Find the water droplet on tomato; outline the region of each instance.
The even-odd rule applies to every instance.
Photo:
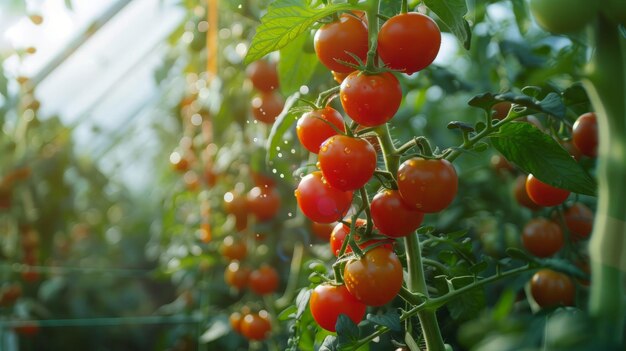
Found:
[[[351,153],[351,149],[349,147],[345,147],[344,149],[344,153],[349,154]]]

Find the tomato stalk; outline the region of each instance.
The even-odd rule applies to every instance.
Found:
[[[622,345],[624,338],[624,314],[626,310],[624,299],[624,271],[626,267],[626,200],[624,196],[626,192],[626,162],[626,92],[626,40],[619,35],[617,26],[611,24],[605,17],[600,17],[594,30],[595,40],[595,52],[587,67],[587,78],[584,82],[597,116],[599,132],[599,143],[597,165],[598,193],[598,204],[589,248],[590,252],[592,282],[588,309],[596,327],[597,337],[602,343],[612,346]]]
[[[407,266],[409,278],[407,285],[409,292],[416,293],[428,297],[428,288],[425,281],[420,245],[418,236],[415,232],[404,238],[407,261]],[[437,321],[436,310],[430,309],[417,312],[421,327],[426,343],[428,351],[444,351],[445,347],[439,326]],[[385,124],[376,128],[376,132],[380,143],[386,168],[388,172],[395,176],[399,167],[400,156],[395,147],[389,131],[388,126]]]
[[[379,29],[378,16],[380,0],[367,0],[367,6],[366,12],[368,23],[368,35],[369,45],[366,62],[366,71],[374,72],[376,68],[377,48],[378,33]]]

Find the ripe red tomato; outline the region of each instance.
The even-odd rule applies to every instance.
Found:
[[[356,60],[348,53],[356,55],[365,63],[368,49],[368,31],[366,23],[361,19],[349,14],[341,14],[339,20],[331,23],[325,24],[318,29],[314,38],[314,48],[318,58],[329,70],[342,73],[352,72],[354,69],[339,62],[338,60],[353,64],[357,64]]]
[[[532,210],[537,210],[542,207],[531,200],[526,190],[526,176],[520,174],[516,179],[513,190],[514,196],[517,202],[521,205]]]
[[[349,292],[358,300],[369,306],[381,306],[386,304],[392,300],[398,293],[402,287],[403,277],[403,271],[402,266],[397,256],[394,252],[383,247],[376,247],[365,254],[361,259],[348,262],[345,267],[344,272],[344,282]]]
[[[350,226],[346,225],[342,223],[337,223],[331,232],[329,241],[331,252],[337,257],[339,253],[344,241],[350,230]],[[360,249],[364,249],[372,245],[381,241],[381,240],[372,239],[359,244]],[[364,219],[358,218],[356,222],[356,227],[362,227],[366,225],[366,220]],[[389,250],[393,249],[391,244],[386,244],[382,246]],[[345,253],[350,253],[353,251],[349,245],[346,248]],[[358,242],[360,238],[358,234],[356,234],[354,239]]]
[[[247,195],[248,207],[253,214],[254,214],[258,221],[266,221],[275,217],[280,208],[281,201],[279,192],[273,187],[253,187]]]
[[[337,221],[343,218],[347,212],[351,204],[353,195],[353,191],[342,191],[330,186],[323,177],[321,172],[315,171],[302,178],[295,192],[295,195],[300,209],[311,221],[322,223],[329,223]]]
[[[318,164],[325,179],[334,188],[345,191],[358,189],[365,185],[373,175],[376,168],[376,152],[373,146],[364,139],[351,137],[343,135],[335,135],[326,140],[321,146],[318,157]]]
[[[397,174],[398,188],[402,197],[408,205],[417,210],[424,213],[433,213],[441,211],[449,205],[453,200],[457,192],[458,184],[458,177],[453,165],[449,161],[445,160],[427,159],[416,157],[405,161],[401,165]]]
[[[424,214],[411,208],[406,204],[397,190],[392,190],[387,189],[375,195],[371,202],[371,214],[373,222],[377,229],[383,234],[390,237],[395,238],[403,237],[408,235],[417,229],[421,225]]]
[[[236,238],[229,235],[224,238],[222,243],[220,247],[220,251],[221,255],[229,260],[241,260],[245,258],[247,253],[247,248],[244,238]]]
[[[564,218],[565,224],[571,234],[570,238],[575,241],[589,237],[593,228],[593,224],[594,214],[588,207],[581,203],[575,203],[564,211]]]
[[[231,214],[235,216],[236,222],[236,229],[241,231],[247,228],[248,206],[248,202],[246,197],[234,191],[225,193],[224,198],[224,208],[226,213]]]
[[[553,307],[561,305],[569,306],[574,304],[575,288],[571,278],[565,274],[548,269],[543,269],[536,272],[531,279],[531,293],[533,298],[537,303],[540,306],[544,308],[549,307]]]
[[[555,206],[564,202],[569,196],[570,192],[566,190],[554,187],[539,180],[531,174],[529,174],[526,179],[526,190],[528,195],[532,201],[539,205],[548,207],[549,206]]]
[[[226,268],[224,275],[225,282],[230,286],[235,288],[241,290],[247,286],[250,273],[250,271],[247,267],[243,266],[237,261],[232,261]]]
[[[260,341],[266,339],[269,335],[271,331],[271,323],[267,311],[262,310],[257,313],[252,313],[245,315],[241,323],[241,332],[243,336],[249,340],[253,340]]]
[[[536,218],[529,221],[524,227],[522,235],[522,242],[524,246],[529,252],[538,257],[549,257],[553,255],[561,249],[564,243],[564,240],[562,231],[558,224],[545,218]]]
[[[254,184],[258,187],[262,188],[266,188],[275,186],[276,183],[272,176],[261,172],[257,172],[253,170],[252,169],[250,173],[251,173]]]
[[[276,270],[272,267],[266,264],[265,264],[250,273],[248,280],[248,285],[251,290],[258,295],[264,295],[272,293],[276,291],[279,285],[279,276]]]
[[[396,113],[400,105],[402,98],[402,91],[398,80],[392,73],[388,72],[376,74],[368,74],[359,71],[355,71],[346,77],[341,84],[340,89],[340,100],[345,112],[353,120],[359,124],[366,127],[372,127],[384,124],[390,120]]]
[[[345,132],[345,127],[343,122],[343,118],[339,112],[331,107],[327,107],[305,113],[297,122],[296,130],[298,138],[301,144],[309,151],[316,154],[319,152],[320,146],[327,139],[337,134],[337,132],[329,123],[333,125],[340,131]]]
[[[317,237],[322,240],[329,240],[334,227],[336,226],[337,222],[327,223],[323,223],[311,222],[311,232]]]
[[[575,146],[583,155],[590,157],[597,157],[598,139],[598,130],[596,114],[591,112],[582,115],[577,119],[573,126],[572,135],[572,139]]]
[[[276,63],[265,60],[259,60],[251,63],[246,70],[246,74],[256,89],[263,92],[269,92],[278,88],[279,82],[276,65]]]
[[[281,96],[275,92],[262,92],[253,98],[251,102],[253,116],[257,120],[266,124],[273,124],[276,119],[281,112],[284,106],[284,102]]]
[[[0,306],[6,307],[11,305],[17,301],[22,295],[22,286],[17,283],[13,283],[8,285],[3,286],[0,290]]]
[[[578,161],[582,156],[582,154],[575,145],[574,145],[572,140],[563,140],[559,142],[563,148],[576,160]]]
[[[380,57],[389,68],[402,71],[404,73],[411,74],[427,67],[434,61],[439,51],[441,43],[441,34],[438,26],[431,18],[419,13],[411,12],[394,16],[385,22],[380,29],[378,36],[378,43],[377,50]]]
[[[367,306],[359,301],[349,293],[345,285],[320,284],[314,289],[309,300],[309,304],[312,315],[317,324],[324,329],[332,332],[336,331],[336,323],[340,314],[347,315],[356,325],[362,320],[365,314]]]

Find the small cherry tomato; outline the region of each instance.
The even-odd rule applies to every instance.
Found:
[[[572,140],[575,146],[583,155],[594,158],[597,157],[598,141],[598,130],[596,114],[591,112],[582,115],[577,119],[573,126],[572,135]]]
[[[254,214],[258,221],[266,221],[275,217],[279,211],[281,203],[280,194],[274,187],[254,187],[249,192],[247,196],[248,206],[249,210]]]
[[[531,279],[531,293],[533,298],[537,303],[540,306],[544,308],[557,306],[561,305],[570,306],[574,304],[575,292],[575,287],[571,278],[565,274],[548,269],[543,269],[536,272]]]
[[[357,64],[355,59],[349,54],[357,55],[364,63],[366,58],[368,49],[368,31],[366,23],[362,20],[350,14],[342,14],[337,21],[322,25],[317,31],[314,38],[314,48],[318,58],[329,70],[342,73],[352,72],[355,69],[338,61],[347,62],[353,64]]]
[[[266,264],[265,264],[250,273],[248,280],[248,285],[251,290],[258,295],[264,295],[272,293],[276,291],[279,285],[279,276],[276,270],[272,267]]]
[[[403,271],[402,266],[396,254],[392,251],[384,247],[376,247],[366,253],[361,259],[350,261],[346,264],[344,271],[344,281],[348,290],[356,299],[369,306],[382,306],[393,300],[400,290],[403,282]]]
[[[526,179],[527,177],[523,175],[519,175],[516,179],[514,184],[513,193],[516,200],[519,204],[529,209],[533,210],[537,210],[542,207],[534,202],[528,195],[526,188]]]
[[[366,127],[372,127],[384,124],[393,118],[399,107],[402,99],[402,91],[398,80],[392,73],[388,72],[376,74],[367,74],[363,72],[356,71],[347,76],[340,85],[340,100],[346,114],[353,120],[359,124]]]
[[[383,24],[379,31],[377,51],[381,59],[389,68],[402,71],[404,73],[411,74],[427,67],[433,62],[439,51],[441,44],[441,34],[438,26],[430,17],[416,12],[400,14],[392,17]]]
[[[356,190],[364,186],[370,179],[373,175],[376,168],[376,152],[373,146],[364,139],[351,137],[343,135],[335,135],[326,140],[321,146],[318,157],[319,167],[326,181],[333,187],[343,191]]]
[[[319,326],[331,332],[336,332],[335,328],[339,315],[343,314],[347,316],[357,325],[365,315],[366,309],[366,305],[359,301],[349,293],[345,285],[320,284],[314,289],[311,295],[309,302],[310,309],[314,319]]]
[[[421,225],[424,214],[409,207],[402,198],[399,191],[386,189],[374,196],[371,202],[371,214],[373,222],[377,229],[383,234],[393,238],[404,237],[415,231]]]
[[[232,261],[226,268],[224,275],[225,282],[230,286],[235,288],[241,290],[247,286],[250,273],[249,268],[243,266],[237,261]]]
[[[330,186],[323,177],[321,172],[316,171],[302,178],[295,192],[295,195],[300,209],[311,221],[322,223],[329,223],[337,221],[343,218],[347,212],[351,204],[353,195],[353,191],[342,191]]]
[[[275,62],[270,62],[266,60],[259,60],[251,63],[246,70],[246,74],[256,89],[263,92],[269,92],[278,88],[279,82],[277,70]]]
[[[220,251],[221,255],[229,260],[241,260],[245,258],[247,254],[247,248],[244,238],[236,238],[231,235],[224,237],[223,241],[220,247]]]
[[[225,193],[224,198],[224,208],[226,213],[231,214],[235,217],[236,223],[236,229],[241,231],[247,228],[247,222],[249,209],[248,208],[248,202],[246,197],[234,191]]]
[[[253,98],[251,102],[253,115],[256,120],[266,124],[273,124],[276,119],[281,112],[284,106],[284,102],[281,96],[274,92],[262,92]]]
[[[526,180],[526,190],[528,195],[532,201],[539,205],[548,207],[549,206],[555,206],[564,202],[569,196],[570,192],[566,190],[554,187],[541,181],[530,173]]]
[[[241,334],[241,323],[243,319],[242,313],[238,312],[234,312],[230,314],[229,318],[229,322],[233,331],[237,333]]]
[[[571,234],[570,238],[575,241],[587,238],[592,233],[594,214],[588,207],[581,203],[575,203],[564,211],[564,219],[566,226]]]
[[[423,213],[433,213],[441,211],[451,203],[456,195],[458,186],[458,177],[453,165],[449,161],[441,159],[440,160],[432,159],[432,160],[416,157],[405,161],[400,167],[397,174],[398,186],[399,191],[402,197],[409,206]]]
[[[269,335],[271,331],[271,323],[269,317],[269,315],[266,311],[262,310],[257,313],[252,313],[245,315],[241,323],[241,334],[249,340],[253,340],[258,341],[265,340]]]
[[[331,233],[329,241],[331,252],[337,257],[346,237],[350,231],[350,226],[342,223],[337,223],[333,229]],[[380,240],[373,239],[357,244],[362,250],[368,247],[382,241]],[[355,228],[362,227],[366,226],[366,220],[358,218],[355,225]],[[393,249],[391,244],[386,244],[382,246],[390,250]],[[350,253],[353,251],[349,245],[346,248],[345,253]],[[359,242],[360,237],[357,233],[354,238],[356,242]]]
[[[525,248],[535,256],[544,258],[552,256],[561,249],[564,243],[564,240],[562,231],[558,224],[545,218],[536,218],[529,221],[524,227],[522,235],[522,242]]]
[[[337,131],[345,132],[345,128],[343,118],[339,112],[331,107],[325,107],[325,108],[308,112],[302,115],[302,117],[298,120],[296,128],[297,135],[300,142],[308,151],[317,154],[322,143],[331,137],[338,134]],[[337,130],[333,129],[332,124]]]

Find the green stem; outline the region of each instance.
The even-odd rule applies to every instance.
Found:
[[[282,296],[278,299],[277,299],[275,304],[277,309],[281,310],[291,304],[295,296],[298,286],[300,271],[303,258],[304,250],[304,246],[299,242],[294,245],[292,258],[289,275],[286,288]]]
[[[408,0],[402,0],[401,5],[401,11],[399,11],[403,14],[406,14],[408,11]]]
[[[389,132],[388,126],[384,123],[383,125],[376,127],[375,131],[378,137],[382,152],[385,164],[387,170],[395,179],[400,162],[400,156],[397,152],[392,139]]]
[[[379,27],[378,22],[378,13],[380,0],[368,0],[366,4],[367,8],[366,12],[368,21],[368,31],[369,47],[367,55],[366,70],[371,72],[375,71],[376,67],[377,49],[377,44]]]
[[[373,222],[370,210],[370,204],[367,192],[367,190],[363,187],[359,189],[362,200],[364,210],[366,214],[366,231],[364,236],[367,237],[371,235],[373,228]]]
[[[407,285],[410,291],[419,293],[424,296],[428,297],[428,288],[426,284],[422,262],[420,245],[418,236],[416,232],[404,238],[406,250],[407,264],[409,278]],[[436,310],[432,309],[425,309],[417,313],[419,318],[421,327],[428,351],[445,351],[445,347],[439,326],[437,321]]]
[[[624,161],[626,154],[626,40],[620,37],[617,27],[604,18],[600,18],[595,29],[596,48],[595,53],[587,67],[587,80],[584,82],[597,115],[599,132],[599,143],[597,169],[598,189],[598,203],[590,245],[590,253],[592,281],[588,309],[596,327],[596,337],[603,347],[616,347],[624,342],[624,316],[626,309],[624,298],[624,272],[626,268],[626,200],[624,196],[626,192],[626,165]]]

